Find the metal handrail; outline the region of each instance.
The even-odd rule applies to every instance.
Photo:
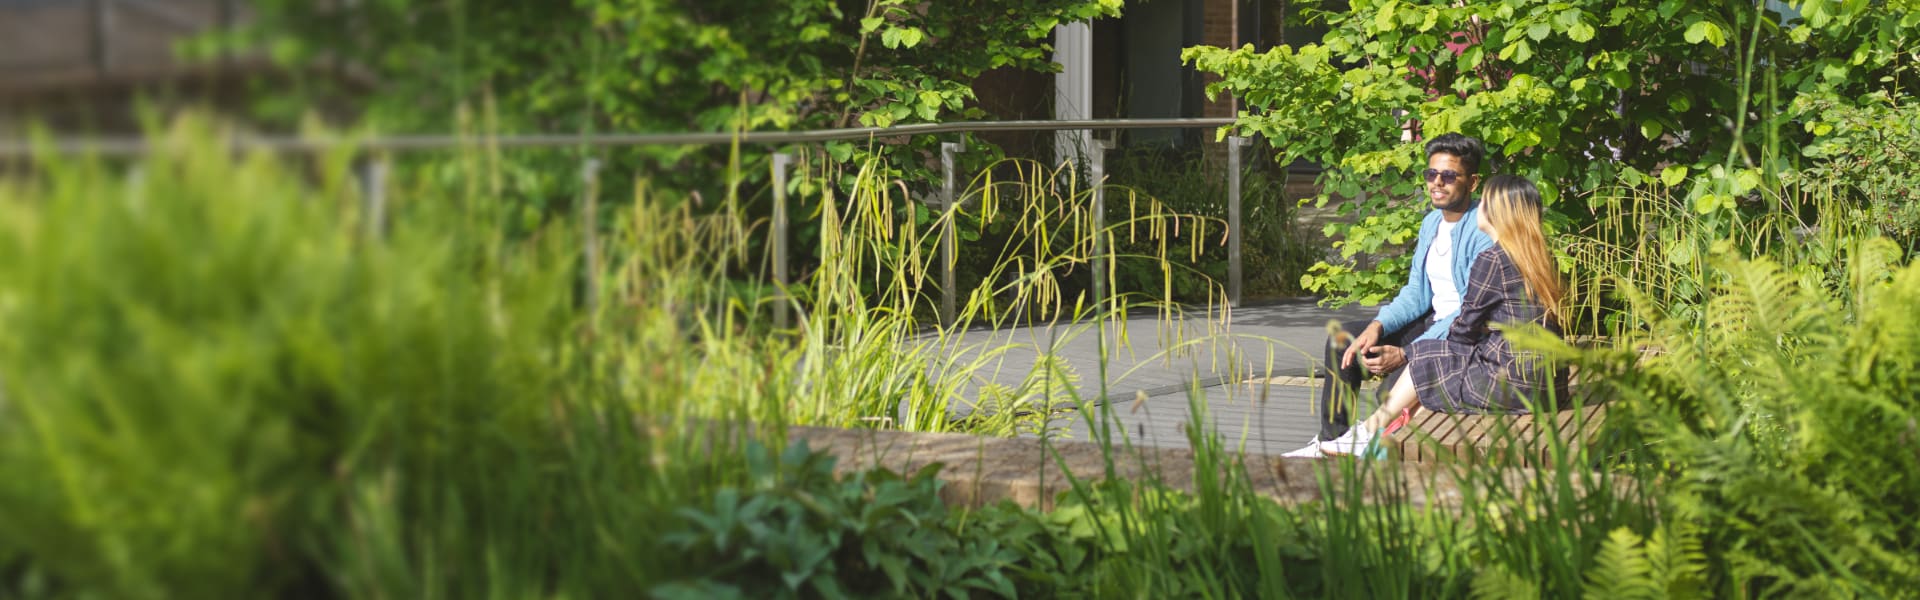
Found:
[[[501,148],[576,148],[732,144],[776,145],[990,131],[1040,131],[1223,127],[1235,124],[1232,118],[1173,119],[1031,120],[942,123],[800,131],[641,134],[609,133],[507,135],[410,135],[363,137],[238,137],[227,142],[232,151],[264,151],[280,153],[308,153],[346,147],[363,152],[425,151],[483,145]],[[773,157],[774,216],[771,225],[774,277],[776,285],[775,320],[778,327],[787,326],[787,249],[786,180],[792,154],[778,151]],[[1240,305],[1242,282],[1240,170],[1241,149],[1249,140],[1238,136],[1227,139],[1229,190],[1228,205],[1229,305]],[[143,138],[55,139],[46,150],[57,155],[85,154],[136,158],[166,146]],[[372,230],[378,232],[384,219],[386,163],[373,159],[360,174]],[[946,324],[954,317],[953,228],[950,221],[940,234],[943,290],[941,320]],[[953,154],[961,151],[961,144],[942,143],[943,186],[940,203],[943,214],[955,209]],[[15,159],[31,160],[41,153],[33,143],[21,140],[0,140],[0,161]],[[597,158],[585,157],[582,170],[583,206],[592,207],[600,163]],[[1104,180],[1104,143],[1096,143],[1086,150],[1093,181]],[[594,210],[583,210],[588,236],[582,252],[590,265],[597,260],[597,243],[592,239]],[[1092,187],[1094,230],[1103,229],[1104,191],[1098,185]],[[1092,259],[1095,274],[1104,272],[1106,248],[1097,236]],[[588,269],[587,300],[591,302],[598,296],[598,270]],[[1095,275],[1094,300],[1105,301],[1104,281]]]
[[[366,138],[269,136],[237,138],[229,142],[233,149],[296,153],[324,151],[345,145],[368,151],[403,151],[449,149],[481,143],[499,148],[553,148],[728,144],[732,143],[770,145],[884,138],[986,131],[1039,131],[1222,127],[1234,124],[1233,118],[1182,118],[1174,119],[1021,120],[1009,121],[974,121],[800,131],[753,131],[702,133],[601,133],[502,135],[462,135],[440,134],[379,136]],[[56,154],[95,154],[105,156],[138,156],[153,150],[154,143],[144,138],[121,137],[117,138],[63,139],[53,141],[50,150]],[[23,140],[0,140],[0,159],[30,158],[36,154],[33,143]]]

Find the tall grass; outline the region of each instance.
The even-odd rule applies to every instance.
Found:
[[[646,587],[698,569],[660,551],[662,533],[681,524],[678,509],[754,479],[743,450],[749,439],[776,439],[789,423],[1012,433],[1020,422],[1044,418],[1066,388],[1042,385],[963,423],[947,417],[962,385],[993,365],[992,350],[963,365],[943,362],[953,334],[989,310],[990,293],[971,297],[959,327],[928,331],[912,315],[928,293],[929,257],[915,253],[935,231],[892,215],[905,197],[876,175],[864,173],[849,196],[822,198],[822,266],[795,291],[807,301],[799,329],[768,335],[767,309],[731,285],[748,239],[766,225],[746,222],[733,203],[720,210],[654,202],[644,183],[633,183],[634,201],[613,211],[601,264],[580,263],[581,233],[566,219],[528,225],[524,214],[502,209],[502,161],[483,143],[438,160],[424,160],[394,182],[388,230],[372,233],[345,151],[297,159],[230,153],[215,125],[191,118],[153,134],[158,151],[134,165],[47,154],[0,184],[0,245],[19,259],[0,264],[0,391],[0,584],[25,595],[192,596],[323,591],[356,596],[554,595]],[[1072,239],[1041,235],[1011,293],[1062,310],[1049,278],[1059,265],[1086,265],[1085,220]],[[1087,193],[1083,190],[1018,203],[1032,216],[1086,215]],[[588,269],[605,269],[601,296],[588,299],[580,282]],[[1119,303],[1082,310],[1118,315]]]

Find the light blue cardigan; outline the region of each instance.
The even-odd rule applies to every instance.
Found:
[[[1436,209],[1429,212],[1423,220],[1419,233],[1409,280],[1392,302],[1382,308],[1375,319],[1383,325],[1383,334],[1399,330],[1432,310],[1433,293],[1424,267],[1425,258],[1442,222],[1442,211]],[[1473,263],[1481,252],[1493,246],[1494,242],[1476,227],[1478,204],[1476,199],[1475,206],[1464,214],[1454,234],[1452,264],[1454,279],[1463,298],[1470,278]],[[1452,322],[1458,314],[1458,310],[1445,315],[1439,315],[1438,320],[1417,339],[1445,339]]]

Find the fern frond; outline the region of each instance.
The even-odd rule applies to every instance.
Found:
[[[1706,595],[1706,555],[1693,525],[1680,520],[1657,529],[1647,542],[1645,552],[1649,560],[1649,576],[1666,598],[1673,599],[1702,597]],[[1670,539],[1668,531],[1673,533]]]
[[[1652,576],[1652,568],[1645,550],[1641,546],[1641,538],[1629,529],[1623,527],[1614,530],[1603,545],[1588,576],[1588,583],[1584,590],[1586,598],[1598,600],[1622,600],[1643,599],[1652,600],[1659,597],[1659,586]]]
[[[1476,600],[1537,600],[1542,596],[1538,585],[1514,574],[1501,565],[1492,565],[1476,574],[1471,587],[1471,596]]]

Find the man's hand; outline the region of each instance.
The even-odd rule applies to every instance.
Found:
[[[1356,355],[1362,355],[1368,350],[1374,348],[1379,339],[1383,326],[1378,320],[1371,322],[1360,334],[1355,337],[1345,350],[1340,364],[1342,369],[1350,367],[1353,363]]]
[[[1396,346],[1375,346],[1376,354],[1372,357],[1363,357],[1363,363],[1370,372],[1376,375],[1381,375],[1405,365],[1407,361],[1403,349]]]

